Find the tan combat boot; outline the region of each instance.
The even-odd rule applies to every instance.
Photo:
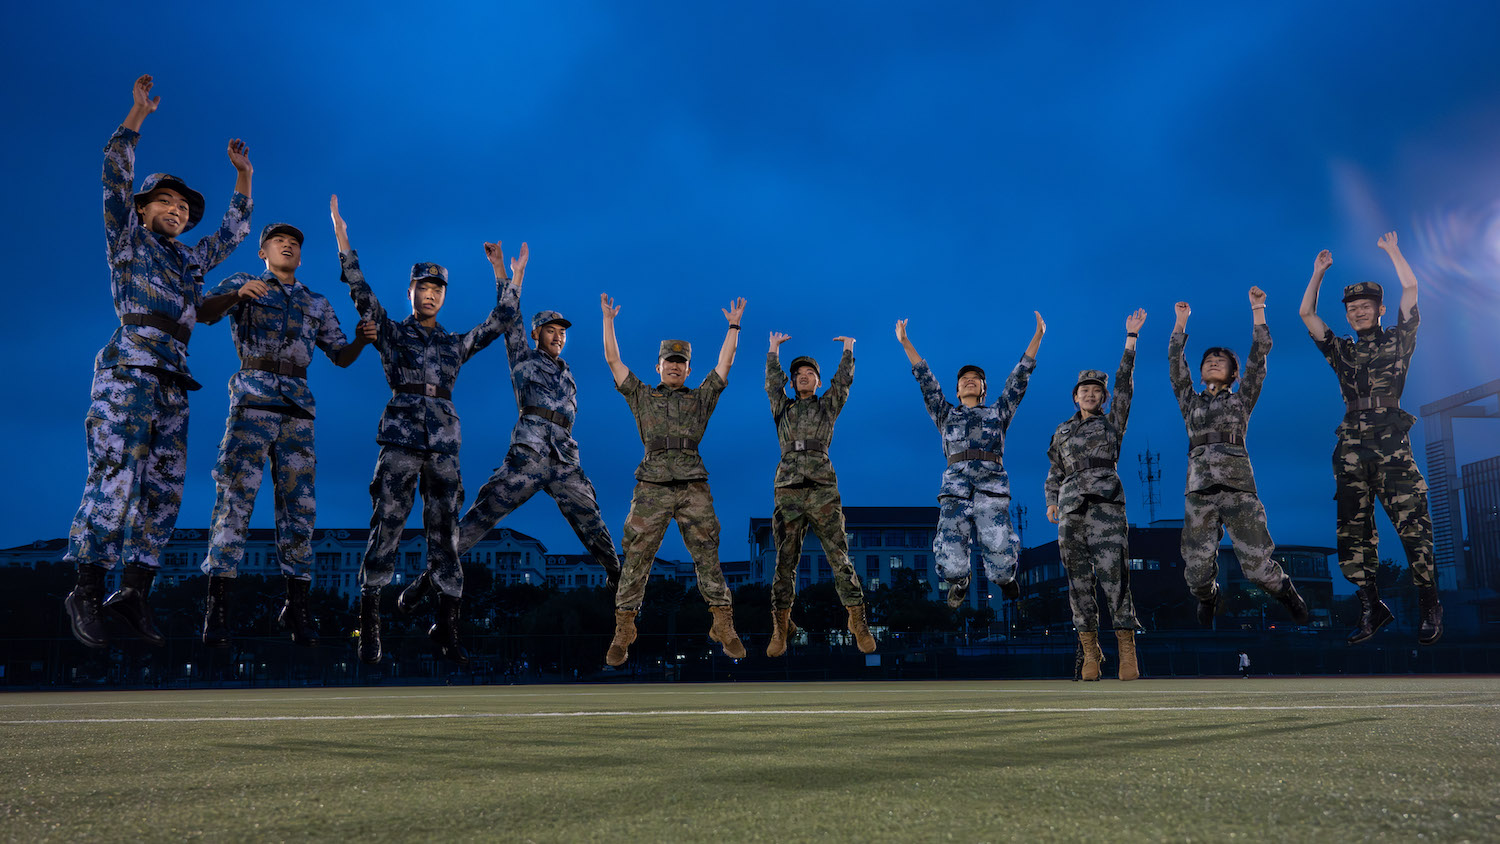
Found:
[[[866,608],[864,604],[846,606],[848,617],[848,630],[854,634],[858,649],[863,653],[868,654],[876,651],[876,642],[869,630],[866,618]]]
[[[790,618],[791,608],[781,610],[773,610],[773,633],[766,652],[768,657],[779,657],[785,654],[790,638],[797,632],[798,628]]]
[[[1100,679],[1101,667],[1104,660],[1102,652],[1098,644],[1098,632],[1086,632],[1080,631],[1078,635],[1084,654],[1084,663],[1082,669],[1082,680],[1087,681],[1096,681]]]
[[[617,667],[623,664],[628,658],[628,646],[637,639],[637,632],[635,624],[636,611],[616,610],[615,614],[616,620],[615,634],[607,652],[606,659],[607,664],[613,667]]]
[[[1120,664],[1119,669],[1119,680],[1124,681],[1137,680],[1140,676],[1137,660],[1134,630],[1117,630],[1115,632],[1118,644]]]
[[[714,606],[709,608],[713,615],[713,624],[709,632],[709,637],[713,640],[721,643],[725,654],[733,659],[741,659],[747,656],[743,644],[734,628],[733,619],[733,611],[731,606]]]

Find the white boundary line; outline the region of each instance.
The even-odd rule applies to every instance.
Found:
[[[1420,709],[1500,709],[1500,702],[1491,703],[1419,704],[1364,704],[1117,707],[1041,707],[920,709],[846,709],[766,710],[744,709],[693,710],[613,710],[561,712],[499,713],[424,713],[402,714],[253,716],[209,716],[203,717],[0,720],[0,725],[19,726],[61,724],[115,724],[134,723],[159,724],[241,722],[301,722],[536,718],[736,716],[901,715],[989,714],[1129,713],[1133,712],[1286,711],[1407,710]]]

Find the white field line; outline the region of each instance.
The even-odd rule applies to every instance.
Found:
[[[880,695],[1067,695],[1085,693],[1091,695],[1230,695],[1235,696],[1272,695],[1276,696],[1303,695],[1343,696],[1348,695],[1480,695],[1500,693],[1500,686],[1490,690],[1380,689],[1372,690],[1350,689],[1167,689],[1094,687],[1083,693],[1069,688],[1049,689],[983,688],[906,688],[884,689],[860,688],[835,689],[810,687],[802,683],[800,688],[752,689],[736,684],[727,684],[715,690],[646,690],[633,687],[615,688],[605,691],[571,691],[559,686],[557,691],[529,692],[500,691],[517,688],[513,686],[497,687],[496,691],[480,692],[456,688],[442,693],[344,695],[293,694],[267,697],[222,697],[202,698],[185,696],[170,701],[175,705],[238,703],[300,703],[432,699],[439,698],[469,700],[486,699],[621,697],[624,693],[636,697],[664,696],[669,697],[747,695],[853,695],[865,697]],[[175,696],[192,690],[128,691],[111,693],[123,696],[116,699],[0,704],[0,709],[75,706],[81,707],[98,706],[139,705],[145,695]]]
[[[744,709],[688,710],[611,710],[564,712],[482,713],[421,713],[399,714],[246,716],[219,716],[193,717],[0,720],[0,725],[15,726],[59,724],[122,724],[126,723],[169,724],[212,722],[300,722],[542,718],[731,716],[938,715],[954,714],[973,715],[1158,712],[1412,710],[1439,709],[1500,709],[1500,702],[1491,703],[1419,704],[1345,704],[1117,707],[1051,707],[867,709],[788,709],[766,710]]]

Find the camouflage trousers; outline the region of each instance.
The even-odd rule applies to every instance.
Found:
[[[1398,442],[1379,449],[1363,443],[1341,441],[1335,449],[1333,462],[1336,485],[1337,542],[1340,567],[1345,577],[1357,587],[1373,583],[1378,563],[1378,538],[1374,515],[1374,501],[1380,500],[1404,547],[1414,583],[1419,587],[1436,585],[1433,564],[1433,532],[1428,506],[1427,486],[1406,438],[1403,434]]]
[[[709,606],[731,606],[732,596],[722,573],[719,558],[720,524],[714,511],[712,497],[707,481],[685,481],[663,484],[638,482],[633,494],[631,506],[625,525],[623,541],[626,560],[616,597],[616,609],[635,611],[640,608],[651,569],[669,523],[676,520],[685,545],[694,562],[699,591]]]
[[[399,540],[418,491],[423,499],[423,526],[427,543],[427,568],[434,586],[447,596],[460,597],[463,589],[463,572],[458,560],[456,523],[464,498],[458,455],[411,449],[392,445],[382,445],[370,489],[373,505],[370,533],[360,572],[361,586],[382,588],[392,580],[398,556]]]
[[[274,484],[275,517],[280,570],[288,576],[310,581],[312,574],[311,538],[315,519],[315,485],[314,420],[281,412],[254,408],[238,407],[231,410],[213,474],[216,486],[209,552],[200,566],[205,575],[235,577],[244,557],[244,540],[268,457]]]
[[[772,527],[777,553],[777,564],[771,592],[772,610],[793,608],[796,591],[797,568],[804,540],[809,529],[821,543],[835,580],[835,587],[842,605],[848,606],[863,605],[864,597],[860,580],[849,559],[845,519],[837,486],[824,484],[776,488]]]
[[[603,519],[594,488],[579,465],[566,463],[555,457],[544,457],[527,445],[511,445],[503,464],[492,473],[459,525],[458,552],[465,553],[476,544],[507,515],[540,491],[546,491],[552,498],[582,544],[606,572],[616,573],[620,567],[613,540]]]
[[[1018,540],[1011,526],[1009,507],[1011,497],[975,491],[972,498],[940,497],[940,514],[933,547],[938,572],[945,579],[952,580],[971,575],[971,555],[976,543],[983,562],[986,576],[997,585],[1014,581],[1018,559]]]
[[[88,473],[82,500],[71,526],[65,562],[86,562],[112,568],[118,563],[158,568],[160,552],[169,540],[180,509],[186,466],[186,438],[189,414],[187,393],[181,386],[165,382],[149,371],[130,366],[96,370],[85,424]]]
[[[1129,582],[1128,555],[1128,524],[1123,503],[1086,497],[1081,509],[1063,513],[1058,526],[1060,555],[1069,579],[1069,598],[1074,624],[1080,632],[1098,632],[1099,616],[1095,586],[1102,584],[1114,629],[1134,629],[1137,623]]]
[[[1185,499],[1184,522],[1180,550],[1185,563],[1185,579],[1192,595],[1202,601],[1213,595],[1218,573],[1217,557],[1220,543],[1227,528],[1242,572],[1247,579],[1269,592],[1278,589],[1286,576],[1272,557],[1275,545],[1269,534],[1264,506],[1255,493],[1217,486],[1208,490],[1187,493]]]

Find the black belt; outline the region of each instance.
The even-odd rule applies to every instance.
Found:
[[[985,460],[999,463],[1003,462],[1002,454],[978,449],[970,449],[964,451],[947,455],[948,465],[973,460]]]
[[[1377,395],[1357,398],[1353,401],[1346,403],[1346,413],[1351,413],[1378,408],[1400,408],[1400,396]]]
[[[1204,445],[1215,444],[1244,445],[1245,439],[1241,434],[1229,432],[1211,432],[1190,438],[1190,451]]]
[[[247,358],[241,360],[241,369],[269,372],[285,376],[300,378],[306,378],[307,368],[296,364],[272,358]]]
[[[683,437],[657,437],[646,442],[646,451],[648,455],[659,451],[679,449],[697,452],[698,441]]]
[[[152,327],[167,333],[176,339],[185,344],[189,341],[192,329],[169,316],[158,312],[142,313],[128,313],[121,316],[121,325],[131,325]]]
[[[572,422],[563,414],[549,409],[533,406],[526,406],[521,409],[521,415],[530,415],[539,417],[545,419],[554,423],[566,430],[570,430]]]
[[[798,439],[787,442],[783,448],[783,456],[795,452],[827,452],[827,444],[820,440],[816,439]]]
[[[1117,461],[1099,458],[1087,458],[1075,462],[1065,477],[1070,477],[1082,471],[1093,469],[1108,469],[1115,470]]]
[[[437,385],[420,383],[394,385],[392,388],[395,393],[418,395],[451,400],[451,390]]]

